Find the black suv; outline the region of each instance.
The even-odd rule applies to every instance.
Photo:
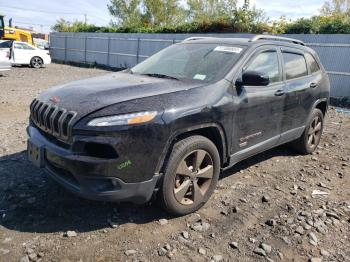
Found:
[[[145,203],[155,195],[169,212],[179,215],[190,213],[203,206],[214,190],[221,170],[231,167],[240,161],[266,150],[288,142],[305,155],[315,150],[320,141],[329,100],[330,86],[328,77],[315,52],[300,41],[293,39],[262,35],[249,39],[193,37],[164,49],[131,69],[90,79],[77,81],[50,89],[42,93],[30,104],[30,115],[28,150],[29,159],[37,166],[47,169],[49,175],[70,191],[87,198],[106,201],[129,201],[137,203]]]

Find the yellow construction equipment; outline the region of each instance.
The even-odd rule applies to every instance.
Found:
[[[12,40],[17,41],[26,42],[31,45],[34,45],[33,36],[32,32],[28,30],[12,27],[6,27],[4,21],[4,15],[1,15],[0,13],[0,39],[7,40]]]
[[[5,27],[5,31],[3,39],[8,40],[12,40],[17,41],[26,42],[31,45],[34,45],[33,36],[31,31],[26,30],[17,28],[9,27]]]

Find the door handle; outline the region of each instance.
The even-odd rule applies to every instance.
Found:
[[[310,84],[310,88],[315,88],[319,85],[318,84],[313,82],[313,83]]]
[[[275,96],[281,96],[285,94],[284,90],[280,89],[281,90],[277,90],[275,93]]]

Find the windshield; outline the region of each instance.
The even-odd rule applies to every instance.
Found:
[[[193,43],[189,44],[179,44],[173,45],[159,52],[131,69],[133,73],[148,75],[156,77],[166,77],[184,79],[190,79],[208,82],[217,81],[224,78],[229,71],[237,61],[243,50],[243,47],[239,46],[235,46],[214,44],[198,44]]]
[[[5,41],[0,41],[0,49],[5,48],[11,48],[12,44],[12,41],[8,40],[3,40]]]

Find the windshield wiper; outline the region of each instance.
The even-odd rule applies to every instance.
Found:
[[[178,80],[179,80],[179,79],[175,77],[162,74],[154,73],[145,73],[147,74],[143,74],[141,75],[151,76],[149,77],[164,78]]]

